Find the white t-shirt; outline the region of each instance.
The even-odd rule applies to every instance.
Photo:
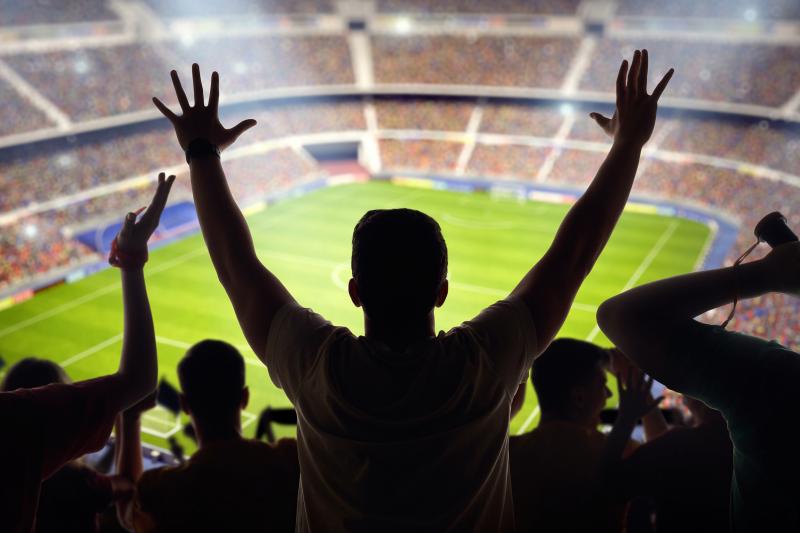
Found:
[[[297,515],[298,531],[514,531],[508,452],[509,406],[519,383],[523,381],[537,351],[534,323],[525,304],[510,298],[490,306],[475,319],[397,353],[378,342],[355,336],[346,328],[333,326],[319,315],[294,303],[285,305],[275,316],[268,337],[265,361],[273,382],[286,392],[298,412],[298,448],[301,476]]]

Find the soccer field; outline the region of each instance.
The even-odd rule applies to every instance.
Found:
[[[447,329],[477,314],[485,306],[505,296],[546,249],[569,206],[491,197],[487,195],[402,187],[381,181],[324,188],[299,198],[284,201],[247,217],[261,259],[283,282],[299,302],[359,334],[363,333],[361,311],[352,305],[345,289],[349,276],[350,242],[353,226],[368,209],[410,207],[424,211],[439,220],[450,251],[450,296],[437,315],[437,329]],[[266,370],[246,344],[223,289],[218,282],[199,233],[153,251],[145,271],[158,339],[160,375],[177,386],[176,365],[188,345],[204,338],[219,338],[238,345],[246,359],[251,400],[243,419],[246,435],[253,435],[257,415],[264,406],[289,406],[287,398],[270,381]],[[73,380],[82,380],[116,370],[121,345],[122,311],[118,270],[108,269],[75,283],[55,287],[0,313],[0,353],[9,364],[30,354],[51,359],[63,365]],[[596,327],[595,310],[604,299],[634,285],[693,269],[708,239],[709,227],[683,219],[626,212],[589,279],[584,283],[560,335],[608,343]],[[147,413],[143,422],[146,442],[166,448],[166,438],[175,434],[189,452],[195,447],[180,434],[181,422],[160,408]],[[535,426],[539,417],[535,396],[530,387],[524,408],[512,424],[512,433]],[[294,430],[278,428],[279,436]]]

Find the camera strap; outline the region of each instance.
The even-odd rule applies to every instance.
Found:
[[[755,248],[762,242],[758,239],[754,244],[747,249],[734,263],[732,267],[734,272],[735,285],[734,290],[734,297],[731,310],[727,318],[721,325],[722,329],[726,328],[729,323],[735,315],[736,308],[738,301],[739,290],[738,281],[737,268],[747,256],[751,254]]]

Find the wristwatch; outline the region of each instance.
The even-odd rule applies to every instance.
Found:
[[[185,152],[187,164],[191,162],[191,159],[208,157],[213,155],[219,158],[220,154],[218,146],[211,143],[206,139],[202,138],[198,138],[190,142]]]

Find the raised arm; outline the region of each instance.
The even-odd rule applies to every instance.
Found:
[[[110,263],[121,269],[124,315],[124,327],[120,365],[115,377],[117,382],[114,395],[106,401],[118,411],[126,409],[154,391],[157,383],[157,355],[153,322],[144,279],[143,268],[147,255],[147,241],[157,227],[175,176],[166,177],[161,172],[153,200],[137,223],[137,213],[128,213],[119,234],[113,243]]]
[[[182,113],[179,117],[156,98],[152,98],[155,105],[173,125],[181,148],[186,152],[189,163],[193,196],[203,236],[217,274],[230,299],[241,327],[253,351],[263,359],[270,323],[278,309],[294,300],[284,286],[258,259],[248,226],[229,189],[218,153],[228,147],[246,130],[256,125],[256,120],[246,120],[229,129],[222,126],[218,118],[219,78],[215,71],[212,75],[208,105],[204,104],[204,95],[198,64],[192,65],[194,98],[194,106],[190,106],[176,71],[170,72]]]
[[[635,288],[612,298],[601,304],[597,314],[598,322],[603,332],[639,366],[660,381],[679,391],[683,389],[687,374],[672,356],[679,344],[690,345],[695,333],[703,328],[693,318],[704,312],[732,302],[734,298],[745,299],[771,292],[782,292],[796,294],[800,292],[800,242],[780,245],[762,259],[738,266],[672,277]],[[703,350],[695,350],[698,356],[702,356]]]
[[[538,345],[544,348],[550,342],[562,325],[580,286],[593,267],[610,236],[628,198],[636,172],[642,148],[651,136],[655,123],[658,100],[674,72],[669,71],[656,87],[652,95],[648,95],[646,89],[648,65],[647,51],[640,52],[636,50],[629,70],[627,61],[622,61],[616,84],[616,112],[610,119],[595,113],[590,115],[613,139],[611,150],[588,189],[569,211],[562,223],[551,246],[542,258],[525,276],[512,293],[525,301],[533,317],[537,331]]]
[[[116,465],[118,476],[134,486],[143,473],[143,464],[141,444],[141,414],[155,406],[155,394],[152,394],[119,415],[117,419],[116,428],[118,452]],[[134,491],[126,498],[118,499],[116,503],[118,517],[121,525],[130,531],[134,531]]]

